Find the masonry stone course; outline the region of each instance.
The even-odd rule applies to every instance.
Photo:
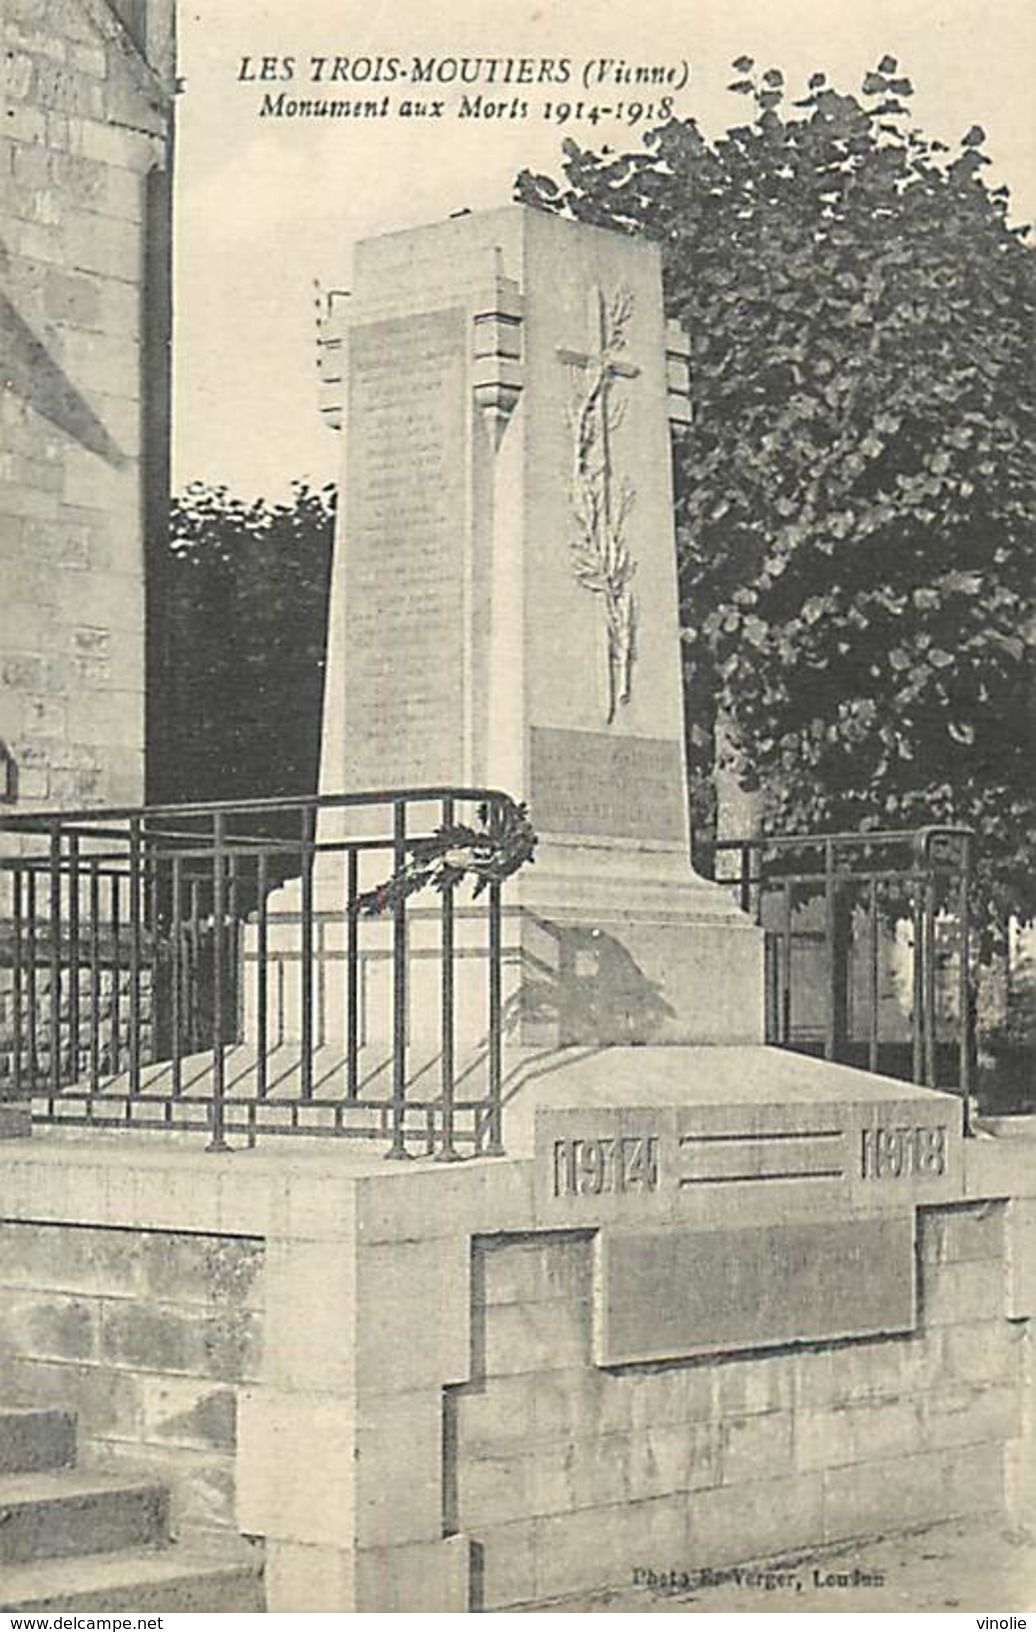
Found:
[[[201,1235],[7,1222],[0,1224],[0,1395],[58,1406],[77,1412],[83,1453],[93,1465],[117,1471],[122,1466],[147,1465],[166,1477],[173,1492],[174,1516],[188,1529],[234,1530],[236,1417],[240,1389],[260,1374],[264,1252],[260,1241]]]
[[[592,1363],[593,1231],[534,1231],[531,1192],[510,1234],[478,1234],[487,1204],[485,1171],[503,1174],[509,1163],[445,1171],[454,1234],[417,1240],[407,1184],[387,1170],[350,1184],[299,1177],[297,1196],[244,1167],[214,1186],[186,1163],[164,1197],[152,1185],[134,1186],[101,1170],[64,1170],[63,1206],[136,1218],[139,1232],[99,1230],[74,1253],[55,1250],[60,1230],[32,1228],[33,1252],[11,1256],[8,1232],[0,1232],[2,1284],[46,1283],[48,1268],[62,1261],[68,1299],[126,1310],[134,1297],[177,1312],[192,1340],[223,1312],[261,1320],[264,1352],[245,1384],[222,1376],[214,1354],[203,1372],[120,1369],[120,1389],[97,1389],[103,1366],[8,1356],[0,1370],[4,1390],[31,1374],[37,1395],[74,1403],[106,1423],[97,1450],[114,1461],[159,1451],[185,1525],[229,1525],[266,1536],[275,1594],[289,1591],[308,1557],[354,1603],[362,1558],[370,1608],[383,1589],[374,1586],[374,1559],[395,1579],[395,1560],[405,1554],[432,1569],[445,1602],[505,1606],[626,1577],[627,1569],[665,1544],[667,1556],[719,1564],[928,1521],[924,1515],[992,1511],[1023,1487],[1024,1323],[997,1316],[944,1326],[921,1325],[913,1336],[701,1361],[603,1369]],[[437,1315],[452,1331],[435,1379],[422,1357],[409,1371],[394,1355],[420,1346],[401,1324],[373,1319],[379,1285],[407,1295],[415,1333],[431,1324],[420,1282],[430,1275]],[[248,1241],[163,1233],[148,1224],[158,1217],[264,1219]],[[544,1349],[545,1319],[578,1341],[561,1368]],[[314,1347],[330,1357],[315,1390]],[[376,1245],[356,1224],[377,1220]],[[935,1256],[929,1266],[938,1274],[955,1263]],[[510,1356],[499,1333],[521,1336]],[[199,1490],[174,1474],[189,1465]],[[260,1251],[259,1239],[271,1229],[282,1234]],[[390,1358],[378,1368],[378,1331]],[[333,1601],[305,1589],[315,1607]]]
[[[999,1260],[1003,1255],[1006,1208],[1003,1202],[991,1202],[976,1205],[921,1212],[919,1231],[919,1255],[923,1261],[944,1262]]]
[[[5,166],[8,179],[0,204],[5,249],[5,284],[19,330],[18,346],[35,348],[19,367],[15,392],[7,392],[0,432],[0,508],[7,530],[19,518],[32,525],[5,544],[8,598],[0,609],[0,657],[23,644],[26,626],[37,628],[41,647],[61,649],[76,609],[51,588],[22,586],[45,563],[48,574],[76,573],[75,596],[90,595],[96,620],[131,637],[118,642],[113,665],[127,697],[63,720],[56,707],[39,719],[39,692],[30,675],[5,675],[8,702],[0,732],[25,775],[19,778],[19,798],[28,803],[134,802],[143,795],[143,573],[140,348],[143,320],[144,175],[164,163],[168,113],[157,82],[138,62],[115,18],[103,6],[12,1],[5,8]],[[82,689],[108,685],[95,666],[66,672],[50,696],[70,703]],[[78,750],[90,760],[77,775],[53,764],[59,745]],[[22,699],[23,710],[8,717],[11,696]],[[97,424],[108,439],[106,450],[96,441]]]
[[[518,1601],[508,1593],[546,1593],[561,1579],[557,1564],[540,1559],[538,1548],[558,1545],[580,1581],[578,1550],[593,1517],[605,1538],[645,1504],[685,1492],[686,1548],[698,1567],[935,1520],[935,1515],[985,1512],[1003,1502],[1005,1454],[1021,1430],[1020,1352],[1003,1317],[1003,1236],[999,1209],[974,1208],[924,1214],[922,1261],[925,1274],[953,1286],[994,1288],[960,1325],[947,1319],[946,1294],[929,1300],[919,1331],[909,1338],[880,1339],[723,1362],[598,1371],[589,1363],[557,1369],[541,1355],[542,1319],[553,1319],[563,1343],[588,1334],[587,1244],[581,1238],[549,1233],[527,1240],[476,1241],[472,1307],[490,1332],[502,1316],[507,1339],[474,1349],[486,1375],[450,1393],[458,1452],[457,1513],[459,1527],[480,1543],[487,1607]],[[540,1366],[526,1387],[522,1366]]]
[[[721,1457],[724,1483],[735,1483],[745,1480],[779,1477],[792,1471],[794,1422],[791,1412],[771,1412],[742,1418],[734,1417],[726,1419],[722,1426]]]

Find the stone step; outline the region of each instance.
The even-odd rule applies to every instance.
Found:
[[[190,1541],[158,1549],[138,1549],[37,1562],[4,1569],[0,1582],[0,1609],[7,1612],[104,1611],[224,1613],[265,1612],[261,1563],[243,1557],[240,1549],[226,1544]]]
[[[53,1472],[16,1474],[0,1477],[0,1565],[7,1566],[86,1553],[102,1553],[160,1543],[167,1538],[169,1494],[160,1484],[130,1478],[70,1469]]]
[[[56,1409],[7,1407],[0,1405],[0,1475],[37,1472],[70,1466],[76,1459],[76,1422],[72,1414]]]

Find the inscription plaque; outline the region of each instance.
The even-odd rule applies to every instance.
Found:
[[[345,688],[347,715],[346,761],[351,785],[361,787],[416,785],[460,778],[463,764],[463,716],[466,326],[460,310],[380,321],[354,328],[349,334],[345,570],[346,579]]]
[[[737,1228],[604,1229],[599,1238],[596,1347],[597,1363],[605,1366],[772,1347],[794,1342],[825,1341],[911,1331],[915,1324],[914,1214],[908,1212],[864,1218]]]
[[[531,731],[530,809],[536,826],[543,832],[681,842],[687,838],[681,749],[675,741],[534,726]]]

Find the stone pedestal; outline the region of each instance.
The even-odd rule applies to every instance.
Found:
[[[1026,1139],[961,1140],[959,1103],[950,1097],[766,1048],[668,1049],[574,1052],[524,1081],[508,1110],[508,1157],[447,1165],[384,1162],[380,1153],[316,1139],[215,1157],[197,1145],[124,1137],[39,1138],[0,1146],[0,1383],[7,1397],[78,1411],[83,1440],[120,1468],[137,1460],[168,1475],[185,1519],[263,1540],[270,1613],[500,1610],[628,1584],[635,1567],[697,1571],[816,1550],[948,1520],[1031,1514],[1033,1443],[1031,1340],[1036,1292],[1027,1271],[1036,1219],[1036,1171]]]

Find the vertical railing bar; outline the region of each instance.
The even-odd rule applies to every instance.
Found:
[[[159,887],[159,854],[153,841],[152,844],[145,847],[143,862],[148,907],[144,925],[154,937],[157,930],[160,906]]]
[[[69,1077],[73,1084],[79,1079],[80,1033],[80,856],[78,836],[71,834],[68,845],[69,875],[68,925],[69,959]]]
[[[36,932],[36,870],[30,866],[26,875],[26,919],[28,923],[28,953],[29,957],[28,974],[29,1018],[29,1086],[35,1094],[39,1084],[39,983],[36,977],[36,961],[39,955],[39,944]]]
[[[111,1014],[112,1049],[111,1074],[116,1078],[121,1072],[122,1061],[121,1038],[121,960],[120,873],[117,862],[110,876],[110,910],[112,949],[111,955],[112,981]]]
[[[313,1050],[314,1044],[313,917],[314,812],[310,806],[303,808],[300,844],[301,860],[301,919],[300,976],[301,1017],[300,1034],[300,1069],[301,1097],[306,1101],[313,1096]]]
[[[489,1102],[488,1135],[483,1154],[493,1156],[504,1155],[502,1119],[502,912],[501,886],[498,882],[492,882],[488,890],[489,987],[488,1080]]]
[[[207,1149],[218,1152],[228,1149],[225,1133],[225,1055],[223,1034],[224,1020],[224,952],[226,900],[225,857],[225,815],[221,810],[213,814],[212,835],[213,898],[213,1048],[211,1136]]]
[[[227,1000],[225,1004],[226,1020],[233,1019],[232,1036],[236,1040],[240,1035],[241,1011],[241,983],[238,976],[240,965],[238,937],[239,860],[236,850],[229,847],[227,858],[227,901],[226,905],[227,923],[225,950],[228,954],[226,964]],[[232,1017],[228,1005],[233,998],[234,1009]]]
[[[963,1100],[963,1126],[965,1135],[971,1135],[972,1049],[972,1020],[970,958],[970,905],[972,861],[970,836],[963,835],[961,841],[962,849],[958,897],[959,941],[959,1067],[960,1089]]]
[[[183,1090],[182,1063],[183,1056],[182,1043],[183,1015],[182,1011],[183,991],[183,924],[183,858],[174,852],[171,861],[171,967],[170,976],[171,998],[172,1060],[172,1095],[179,1098]]]
[[[23,1080],[24,1015],[23,928],[22,920],[23,904],[22,870],[16,862],[11,871],[13,927],[13,1015],[13,1090],[16,1098],[21,1099]]]
[[[827,963],[827,999],[824,1056],[827,1061],[835,1061],[837,1050],[838,990],[835,849],[833,841],[829,839],[824,842],[825,904],[825,947]]]
[[[912,1036],[912,1080],[920,1085],[924,1080],[925,1041],[924,1034],[924,986],[923,979],[924,951],[923,947],[924,919],[922,895],[924,887],[924,878],[919,866],[913,871],[912,929],[913,941],[912,992],[913,997]]]
[[[441,1071],[442,1117],[441,1142],[436,1158],[446,1163],[461,1159],[455,1143],[454,1079],[455,1075],[455,917],[454,884],[448,883],[441,892]],[[445,829],[452,828],[455,818],[455,804],[451,796],[442,800],[442,824]],[[434,1122],[430,1131],[434,1147]]]
[[[91,858],[89,866],[89,919],[90,1017],[89,1066],[91,1095],[98,1094],[100,1085],[101,987],[100,952],[100,917],[101,885],[100,862],[95,858]]]
[[[60,863],[62,859],[62,843],[60,839],[60,826],[51,826],[51,864],[47,873],[49,880],[49,898],[47,902],[47,918],[49,922],[49,980],[51,984],[51,1086],[51,1093],[60,1093],[60,1062],[62,1058],[62,1045],[60,1041],[60,1005],[62,1001],[62,979],[60,975]]]
[[[924,1025],[925,1047],[925,1084],[935,1088],[937,1081],[936,925],[936,876],[928,853],[928,866],[924,895]]]
[[[148,990],[150,1010],[150,1048],[148,1052],[151,1064],[157,1059],[157,1031],[160,999],[158,990],[160,947],[160,854],[157,840],[149,836],[145,827],[143,834],[143,926],[146,955],[144,966],[148,975]],[[138,1044],[138,1071],[145,1058],[141,1040]],[[144,1024],[143,1003],[141,1001],[139,1031],[142,1035]],[[170,1121],[171,1113],[167,1110],[164,1114],[166,1121]]]
[[[346,994],[347,1098],[354,1103],[358,1096],[359,1070],[359,911],[358,907],[359,881],[359,856],[355,847],[349,847],[346,858],[347,875],[346,970],[347,989]]]
[[[747,914],[751,911],[751,880],[752,848],[749,843],[743,843],[740,848],[740,867],[739,900],[741,911]]]
[[[392,921],[392,960],[393,978],[392,1001],[393,1054],[392,1065],[392,1137],[388,1157],[394,1159],[406,1158],[404,1121],[405,1117],[407,1026],[407,958],[408,954],[406,900],[403,890],[397,890],[394,895]],[[393,802],[393,861],[394,877],[402,874],[407,858],[407,809],[405,800],[399,799]]]
[[[192,878],[189,891],[190,911],[185,963],[185,1019],[189,1052],[195,1052],[201,1045],[198,1022],[199,992],[201,957],[201,879]]]
[[[49,859],[49,965],[50,1034],[49,1071],[51,1094],[58,1095],[61,1087],[62,1040],[61,1012],[62,1000],[61,957],[61,886],[62,838],[60,826],[56,824],[51,828]]]
[[[779,1038],[782,1046],[787,1046],[790,1042],[792,950],[792,919],[793,885],[789,879],[783,883],[782,944],[783,949],[779,968],[780,990],[780,1005]]]
[[[141,1084],[141,1056],[140,1052],[141,1000],[140,986],[141,964],[142,892],[144,885],[142,866],[142,842],[141,821],[139,817],[131,817],[129,825],[129,872],[130,948],[129,1026],[129,1092],[131,1096],[139,1095]]]
[[[487,1135],[483,1154],[494,1156],[504,1155],[502,1090],[503,1076],[502,930],[502,894],[499,880],[492,880],[488,890],[488,1100]],[[492,831],[498,831],[501,813],[494,801],[488,812],[488,822]]]
[[[321,918],[316,921],[316,1045],[319,1051],[326,1045],[327,1039],[326,1006],[327,1002],[326,975],[326,921]]]
[[[257,1042],[256,1091],[259,1098],[264,1099],[268,1092],[268,954],[267,853],[264,849],[258,856],[257,865],[256,1006]]]
[[[878,879],[873,875],[869,878],[868,901],[868,974],[869,1020],[868,1063],[870,1072],[877,1072],[879,1059],[879,929],[878,902]]]

